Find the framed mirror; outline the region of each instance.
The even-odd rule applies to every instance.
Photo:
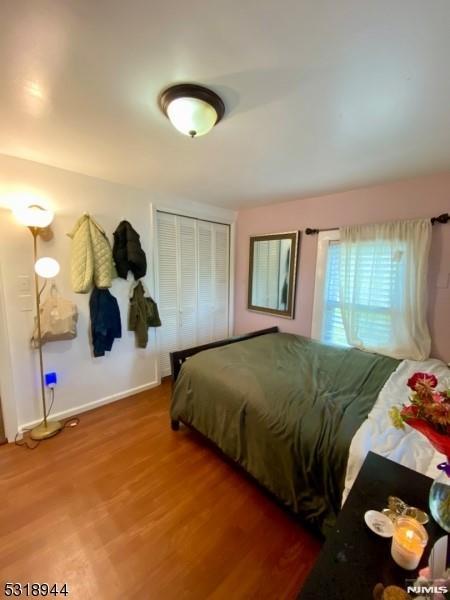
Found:
[[[248,292],[248,310],[267,313],[293,319],[294,317],[296,278],[299,231],[255,236],[250,238],[249,279]]]

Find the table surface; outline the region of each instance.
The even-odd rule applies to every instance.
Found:
[[[408,504],[429,512],[428,503],[429,490],[432,483],[431,479],[374,453],[370,452],[367,457],[344,506],[338,517],[335,528],[326,541],[316,563],[298,597],[299,600],[335,599],[344,600],[350,599],[371,600],[373,589],[376,583],[381,582],[385,585],[395,584],[404,587],[406,579],[414,579],[418,571],[406,571],[397,566],[391,558],[391,538],[381,538],[369,530],[364,521],[364,513],[370,509],[381,510],[387,506],[388,496],[398,496]],[[425,526],[430,539],[419,567],[426,567],[428,556],[435,541],[447,533],[430,517],[430,522]]]

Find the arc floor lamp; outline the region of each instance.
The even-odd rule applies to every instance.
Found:
[[[48,241],[52,236],[48,229],[53,219],[53,212],[36,204],[32,204],[14,211],[16,217],[21,224],[28,227],[33,237],[34,277],[36,317],[40,378],[40,386],[43,416],[41,423],[31,430],[30,437],[35,440],[42,440],[56,435],[63,427],[62,422],[49,420],[47,411],[42,348],[41,323],[40,300],[48,279],[55,277],[60,269],[58,262],[54,259],[49,257],[38,258],[38,237]],[[44,284],[40,287],[40,277],[44,279]]]

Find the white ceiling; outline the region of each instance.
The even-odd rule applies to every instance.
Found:
[[[450,168],[450,2],[446,0],[59,0],[0,0],[0,152],[146,189],[151,193],[167,194],[229,207],[249,206],[344,189]],[[170,83],[190,81],[208,85],[222,96],[228,109],[225,119],[209,135],[194,140],[181,136],[160,113],[156,103],[159,91]]]

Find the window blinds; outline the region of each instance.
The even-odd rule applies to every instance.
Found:
[[[402,251],[398,250],[399,255],[393,256],[389,245],[372,244],[368,242],[360,245],[356,254],[351,258],[348,275],[350,292],[344,304],[352,303],[358,323],[358,333],[365,345],[376,346],[389,345],[392,341],[393,329],[393,320],[396,316],[395,305],[400,307],[401,303],[394,301],[402,295],[403,268]],[[333,242],[329,245],[325,290],[323,342],[347,346],[347,341],[342,316],[340,290],[340,276],[341,246],[339,242]]]
[[[324,291],[323,318],[322,335],[322,341],[329,344],[343,345],[347,345],[346,337],[342,319],[340,300],[339,266],[340,256],[340,249],[339,242],[331,242],[328,248],[325,286]]]

